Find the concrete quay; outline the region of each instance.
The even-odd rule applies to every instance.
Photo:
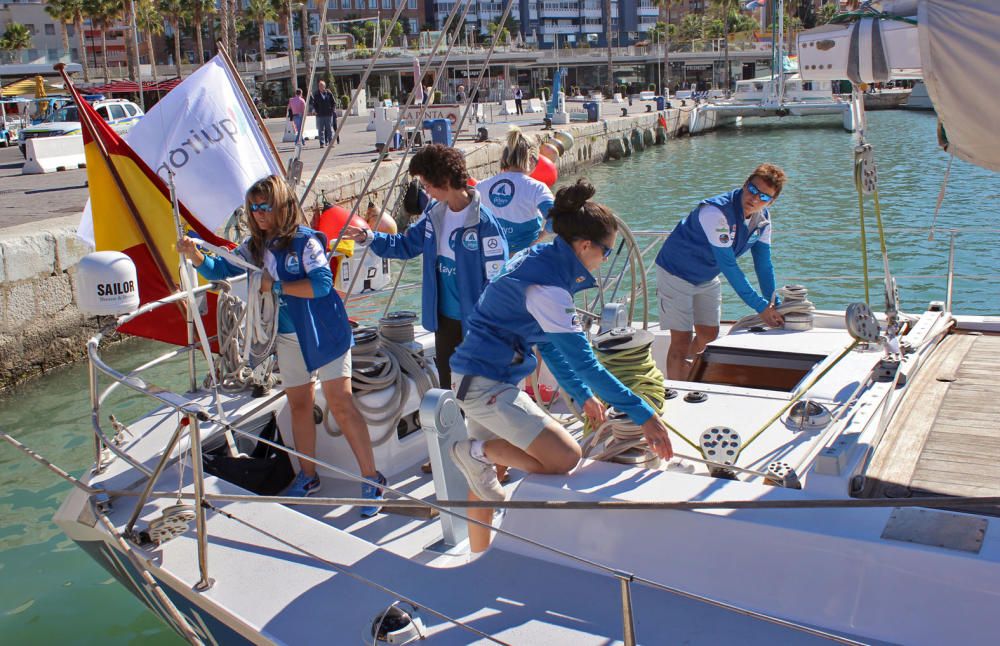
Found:
[[[19,175],[23,159],[16,147],[0,150],[0,359],[0,390],[85,355],[85,342],[99,328],[99,320],[81,314],[75,304],[74,284],[75,264],[91,249],[74,234],[88,196],[86,170],[80,169],[41,175]],[[604,102],[603,113],[610,116],[592,123],[577,120],[553,128],[570,132],[576,143],[557,163],[561,173],[567,173],[665,141],[687,131],[690,108],[646,112],[647,101],[632,105]],[[328,200],[349,206],[360,194],[378,154],[374,150],[374,132],[367,131],[367,118],[351,117],[316,180],[308,205],[324,191]],[[545,130],[540,114],[499,117],[499,105],[486,105],[486,123],[469,123],[456,145],[465,152],[471,176],[482,179],[499,172],[499,159],[508,125],[514,122],[540,144],[554,132]],[[407,178],[404,170],[395,186],[392,181],[404,154],[392,151],[381,163],[367,191],[384,200],[386,190],[394,195]],[[301,158],[305,169],[300,190],[312,175],[324,150],[313,139],[305,143]],[[268,119],[266,125],[284,162],[294,154],[294,144],[281,142],[285,119]],[[487,127],[489,138],[485,143],[473,140],[479,126]],[[569,104],[569,110],[581,111],[580,104]],[[665,129],[658,125],[661,114],[667,125]]]

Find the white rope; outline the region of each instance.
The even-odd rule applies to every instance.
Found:
[[[936,227],[936,221],[944,199],[947,184],[949,179],[952,162],[954,158],[954,153],[952,153],[949,158],[937,199],[931,227],[928,236],[928,241],[933,241]]]
[[[782,315],[795,314],[807,315],[811,321],[812,314],[816,309],[814,305],[807,297],[807,289],[801,285],[787,285],[777,290],[771,295],[770,303],[774,304],[776,297],[782,298],[782,303],[776,307],[776,311]],[[764,323],[759,314],[752,314],[739,319],[731,328],[729,333],[745,328],[763,325]]]

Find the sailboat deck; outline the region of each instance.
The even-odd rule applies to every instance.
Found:
[[[951,496],[1000,496],[1000,384],[996,379],[996,366],[1000,364],[1000,335],[982,335],[974,333],[948,335],[910,387],[906,414],[900,416],[890,425],[869,469],[864,497]],[[978,510],[996,515],[1000,509]]]

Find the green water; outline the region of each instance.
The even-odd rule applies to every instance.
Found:
[[[856,200],[851,177],[851,136],[840,129],[835,118],[788,119],[782,122],[748,122],[747,127],[676,140],[624,160],[589,169],[586,174],[598,188],[597,198],[612,207],[637,229],[669,229],[701,199],[736,187],[757,163],[768,160],[784,167],[790,179],[774,210],[775,233],[773,253],[779,284],[801,276],[819,307],[840,308],[863,295],[861,279],[826,278],[861,275]],[[50,520],[69,487],[4,443],[0,448],[0,630],[4,644],[67,642],[77,644],[177,644],[181,641],[87,556],[60,533]],[[905,278],[944,274],[947,258],[947,235],[940,231],[935,242],[927,242],[927,232],[948,156],[936,148],[933,115],[890,111],[869,115],[881,177],[883,218],[890,229],[889,254],[894,272],[898,273],[904,309],[921,311],[929,300],[944,299],[944,278]],[[955,310],[962,313],[1000,314],[1000,255],[995,240],[1000,229],[1000,176],[956,160],[937,225],[961,229],[955,273],[976,278],[955,280]],[[81,475],[92,463],[92,437],[89,431],[86,370],[82,364],[58,370],[0,396],[0,427],[74,474]],[[154,352],[152,343],[131,342],[106,353],[113,366],[129,368]],[[150,380],[160,385],[182,389],[184,368],[152,371]],[[873,277],[881,269],[873,212],[868,204]],[[727,286],[725,315],[731,319],[747,313]],[[132,395],[118,398],[133,416],[142,411],[142,402]],[[411,294],[403,302],[416,303]]]

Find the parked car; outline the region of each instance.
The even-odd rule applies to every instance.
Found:
[[[27,139],[77,134],[82,131],[76,104],[69,104],[54,112],[42,122],[20,130],[18,143],[21,154],[25,155]],[[144,114],[141,108],[133,102],[123,99],[100,99],[90,103],[99,115],[119,134],[124,135]]]

